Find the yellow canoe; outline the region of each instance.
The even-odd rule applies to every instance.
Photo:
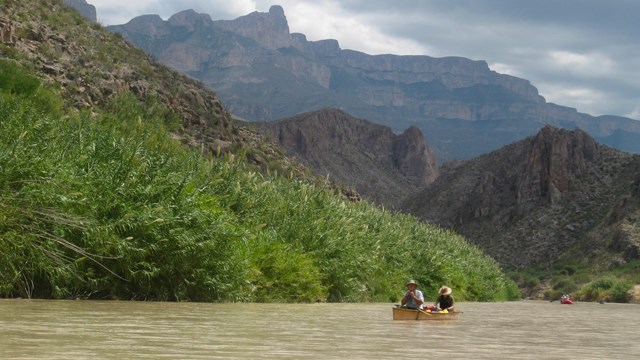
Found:
[[[404,308],[394,307],[393,310],[393,320],[453,320],[458,319],[461,313],[459,312],[431,312],[419,310],[408,309]]]

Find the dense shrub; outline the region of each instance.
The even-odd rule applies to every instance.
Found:
[[[552,287],[554,291],[555,290],[558,290],[564,293],[570,293],[575,291],[578,289],[578,285],[572,280],[569,278],[562,278],[554,283]]]
[[[546,290],[543,295],[545,300],[553,300],[551,301],[559,300],[563,294],[564,293],[560,290]]]
[[[41,81],[32,76],[18,64],[12,61],[4,60],[0,60],[0,95],[7,100],[14,96],[29,100],[30,106],[34,107],[38,110],[53,115],[61,115],[63,102],[61,98],[51,91],[41,85]]]
[[[584,301],[599,301],[620,302],[625,303],[629,301],[628,296],[628,291],[632,289],[633,285],[624,280],[617,280],[610,278],[600,278],[584,286],[577,292],[577,296]]]

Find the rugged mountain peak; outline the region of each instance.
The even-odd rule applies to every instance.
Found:
[[[267,13],[255,12],[238,18],[234,20],[226,21],[224,20],[216,21],[216,25],[228,31],[236,33],[254,40],[263,46],[270,49],[277,49],[292,46],[292,39],[289,32],[288,23],[282,7],[274,4]]]
[[[426,185],[434,181],[438,176],[436,157],[432,150],[427,146],[424,136],[421,130],[415,126],[411,126],[402,134],[395,138],[393,145],[393,160],[399,171],[411,181],[420,186]]]
[[[167,22],[169,25],[177,27],[183,27],[188,29],[192,31],[198,27],[211,25],[213,22],[208,14],[198,13],[192,9],[188,9],[175,14],[168,19]]]
[[[281,5],[274,5],[272,6],[271,6],[268,12],[271,15],[284,21],[285,25],[286,23],[286,19],[285,15],[284,10]]]
[[[96,11],[95,7],[93,5],[89,4],[84,0],[64,0],[64,4],[71,7],[75,9],[85,18],[93,22],[97,22],[97,18]]]
[[[518,202],[525,202],[534,199],[543,198],[553,203],[560,200],[561,194],[569,190],[572,179],[586,172],[588,162],[593,162],[597,146],[595,140],[583,131],[579,129],[571,131],[555,128],[547,125],[533,138],[528,156],[526,160],[526,168],[518,185]]]
[[[128,27],[129,25],[146,24],[152,24],[158,26],[164,24],[164,20],[157,14],[149,14],[145,15],[142,15],[134,18],[127,23]]]
[[[165,22],[159,15],[154,14],[145,15],[139,16],[131,20],[125,25],[122,25],[131,31],[136,33],[145,34],[144,37],[148,39],[156,39],[167,33],[168,33]]]
[[[287,150],[288,154],[297,157],[319,175],[328,176],[336,182],[355,187],[358,193],[373,201],[393,207],[399,200],[434,180],[438,173],[435,156],[425,142],[422,132],[416,127],[409,128],[401,135],[394,134],[390,128],[353,117],[343,111],[335,109],[324,109],[273,122],[256,123],[260,130],[268,134]]]

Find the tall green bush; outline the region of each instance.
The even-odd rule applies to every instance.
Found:
[[[585,285],[577,292],[577,296],[584,301],[604,301],[624,303],[628,302],[628,291],[634,288],[632,284],[624,280],[618,280],[608,277],[604,277],[593,281]]]

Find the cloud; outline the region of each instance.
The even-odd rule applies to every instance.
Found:
[[[548,60],[549,66],[555,67],[560,70],[573,73],[580,76],[589,77],[595,77],[611,75],[614,67],[614,61],[605,54],[597,53],[582,54],[566,51],[554,51],[548,51]]]
[[[165,19],[178,12],[188,9],[192,9],[198,12],[209,14],[214,19],[233,19],[257,10],[255,1],[249,0],[236,0],[232,1],[218,0],[183,0],[179,1],[169,0],[88,0],[88,2],[97,8],[98,21],[105,25],[114,25],[126,23],[134,17],[146,14],[156,14]]]
[[[316,41],[330,38],[338,40],[342,48],[352,49],[372,54],[386,54],[390,53],[401,54],[425,54],[425,47],[412,39],[403,39],[385,34],[366,17],[355,13],[346,12],[341,6],[340,2],[323,1],[315,2],[283,1],[288,4],[284,7],[291,31],[305,34],[309,40]],[[309,19],[322,19],[318,21],[309,21]]]

